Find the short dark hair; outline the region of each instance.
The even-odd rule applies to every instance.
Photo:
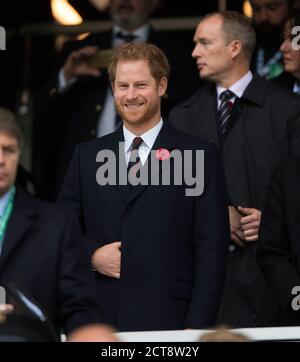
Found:
[[[0,107],[0,133],[6,133],[16,138],[17,141],[20,149],[22,148],[22,135],[21,130],[19,126],[13,113],[9,110],[5,108]]]
[[[222,28],[226,41],[230,42],[234,40],[239,40],[242,45],[242,50],[250,63],[255,48],[256,42],[256,37],[254,29],[250,19],[238,12],[234,11],[223,11],[221,12],[216,12],[208,14],[203,17],[201,21],[207,18],[217,15],[221,17],[223,21]]]
[[[145,43],[132,42],[130,43],[126,43],[119,47],[115,48],[108,70],[110,81],[114,83],[116,76],[116,70],[118,61],[137,60],[144,60],[148,61],[151,75],[159,82],[163,76],[164,77],[168,78],[170,73],[170,66],[168,61],[163,51],[153,44]]]

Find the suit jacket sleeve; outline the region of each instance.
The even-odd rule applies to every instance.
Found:
[[[300,284],[300,277],[293,262],[293,255],[290,245],[289,237],[287,229],[287,223],[285,211],[284,188],[283,184],[284,170],[283,163],[280,163],[276,168],[270,182],[269,186],[268,195],[262,216],[259,239],[260,239],[257,256],[257,261],[273,291],[275,292],[280,304],[283,309],[287,308],[291,300],[291,292],[293,287]]]
[[[226,251],[227,243],[230,237],[227,199],[223,168],[220,154],[216,147],[211,142],[205,152],[204,160],[205,166],[204,191],[202,195],[198,196],[195,201],[194,244],[195,277],[191,301],[189,311],[186,320],[186,328],[205,328],[215,325],[218,313],[225,279],[226,263]]]
[[[91,257],[95,250],[101,246],[101,243],[98,241],[87,237],[85,230],[84,222],[82,212],[81,188],[80,175],[80,145],[76,145],[70,164],[63,183],[57,202],[60,204],[65,205],[73,212],[81,227],[84,237],[86,240],[85,244],[89,258]]]
[[[288,130],[289,135],[288,135],[290,142],[290,153],[294,155],[300,155],[300,106],[297,105],[296,109],[293,116],[289,121]]]
[[[70,215],[67,222],[64,224],[65,230],[62,240],[61,246],[60,257],[59,281],[58,285],[59,291],[59,310],[61,323],[64,327],[64,329],[67,334],[74,329],[87,324],[95,323],[99,323],[101,320],[100,312],[96,303],[96,298],[93,292],[94,290],[92,276],[90,261],[83,244],[83,241],[78,222]]]

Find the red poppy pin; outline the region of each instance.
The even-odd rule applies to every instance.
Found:
[[[170,157],[170,153],[167,149],[163,148],[159,148],[158,151],[157,149],[155,155],[157,159],[162,161],[164,160],[168,160]]]

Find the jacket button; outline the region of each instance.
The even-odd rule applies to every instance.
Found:
[[[228,249],[230,252],[234,252],[236,250],[236,246],[232,244],[231,243],[228,247]]]
[[[102,108],[102,105],[98,104],[95,106],[95,108],[96,112],[100,112]]]
[[[95,136],[96,134],[96,133],[95,129],[92,129],[90,133],[92,135],[90,136]]]
[[[49,91],[49,97],[51,98],[55,96],[57,92],[57,88],[54,87],[50,89],[52,90]]]

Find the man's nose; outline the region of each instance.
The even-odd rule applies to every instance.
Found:
[[[1,147],[0,149],[0,164],[3,164],[5,160],[4,157],[4,153]]]
[[[137,93],[135,88],[133,87],[129,87],[127,93],[127,99],[131,100],[136,98],[137,97]]]
[[[282,43],[280,48],[281,52],[285,53],[289,51],[290,49],[290,41],[287,39],[282,42],[284,43]]]
[[[191,55],[192,55],[193,58],[196,58],[200,56],[201,54],[201,52],[199,44],[196,44],[193,50]]]
[[[265,22],[269,20],[269,18],[268,11],[266,9],[262,8],[259,12],[257,16],[258,22],[259,24]]]

